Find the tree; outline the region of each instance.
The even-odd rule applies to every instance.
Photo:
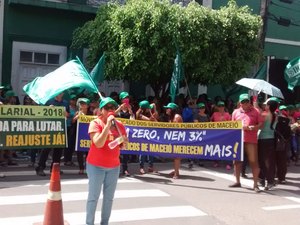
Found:
[[[253,15],[248,7],[238,7],[233,0],[229,1],[228,5],[218,10],[212,10],[204,7],[195,2],[190,3],[186,8],[176,4],[172,4],[167,0],[143,0],[128,0],[125,6],[117,3],[110,3],[99,8],[96,18],[75,31],[73,41],[73,47],[89,46],[89,61],[91,65],[95,63],[105,50],[106,56],[105,77],[109,80],[118,79],[140,81],[150,84],[156,94],[162,92],[168,94],[167,86],[171,78],[177,45],[182,57],[182,63],[187,81],[191,83],[199,83],[204,85],[217,84],[229,85],[245,75],[251,66],[256,63],[261,53],[258,36],[261,20],[259,16]]]

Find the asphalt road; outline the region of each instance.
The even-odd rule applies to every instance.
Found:
[[[154,164],[159,173],[139,175],[137,162],[128,165],[133,175],[129,177],[120,177],[115,197],[110,223],[112,225],[161,225],[165,224],[180,225],[198,225],[202,224],[209,225],[275,225],[300,225],[300,167],[292,166],[288,167],[287,184],[276,186],[272,191],[263,191],[257,194],[251,189],[252,185],[251,179],[242,179],[242,188],[231,188],[227,187],[234,181],[233,170],[225,170],[225,164],[213,169],[213,163],[208,161],[204,163],[205,167],[195,165],[193,169],[188,169],[186,161],[182,163],[180,179],[172,179],[169,174],[172,169],[172,161]],[[33,168],[28,168],[25,160],[17,166],[0,167],[0,173],[4,173],[6,177],[0,179],[0,225],[15,225],[20,224],[25,225],[43,221],[43,217],[49,188],[49,170],[47,177],[37,177]],[[61,166],[64,173],[61,177],[63,211],[64,219],[72,225],[84,224],[85,218],[85,208],[87,192],[87,180],[86,175],[78,175],[78,167]],[[95,223],[99,225],[101,205],[99,200]],[[251,173],[247,174],[251,177]]]

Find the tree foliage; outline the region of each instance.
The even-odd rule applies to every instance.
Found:
[[[117,3],[110,3],[99,8],[95,20],[87,22],[84,26],[77,29],[74,34],[72,47],[76,48],[88,46],[89,52],[89,64],[94,65],[105,50],[106,54],[106,79],[110,80],[119,79],[145,82],[151,85],[155,93],[165,89],[171,78],[177,45],[181,54],[186,80],[190,83],[199,83],[204,85],[217,84],[229,85],[245,75],[251,66],[256,63],[261,54],[259,43],[258,34],[261,23],[260,17],[251,13],[249,6],[238,7],[233,0],[229,1],[228,5],[218,10],[213,10],[202,6],[195,2],[191,3],[186,7],[171,3],[167,0],[128,0],[124,6]]]

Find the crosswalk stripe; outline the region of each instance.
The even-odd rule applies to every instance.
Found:
[[[292,204],[288,205],[283,205],[277,206],[263,207],[261,208],[267,211],[279,210],[288,209],[295,209],[300,208],[300,204],[296,205],[297,204]]]
[[[8,196],[1,196],[0,199],[0,205],[17,205],[26,204],[41,203],[45,203],[47,199],[47,194],[43,194],[39,195],[30,195]],[[167,197],[170,195],[166,193],[157,189],[144,189],[142,190],[116,190],[115,194],[115,198],[127,198],[148,197]],[[87,198],[88,192],[74,192],[70,193],[62,193],[62,202],[71,201],[86,200]],[[102,197],[102,193],[100,197],[101,199]]]
[[[191,206],[181,205],[179,206],[159,207],[139,208],[129,209],[113,210],[111,215],[110,222],[122,222],[129,221],[148,220],[153,219],[174,218],[195,217],[206,216],[207,214],[196,208]],[[24,225],[31,225],[34,223],[43,221],[43,215],[36,216],[23,217],[5,218],[0,218],[0,224],[11,225],[21,224]],[[79,212],[77,213],[68,213],[64,214],[64,218],[69,224],[76,225],[81,225],[85,224],[85,212]],[[96,212],[95,222],[97,223],[100,221],[101,211]]]
[[[85,179],[71,180],[61,180],[61,185],[83,185],[88,184],[88,178]],[[16,181],[18,182],[13,182],[14,185],[20,184],[19,187],[36,187],[45,186],[49,186],[50,183],[49,182],[45,184],[44,181],[37,181],[41,184],[24,184],[24,181]],[[118,179],[118,184],[127,183],[141,183],[143,182],[135,178],[129,177],[125,177],[127,178],[122,178]]]
[[[217,172],[205,171],[201,171],[201,172],[211,176],[213,176],[221,178],[234,182],[236,182],[235,178],[233,174],[225,174]],[[240,181],[242,185],[250,187],[253,187],[253,180],[248,180],[241,178],[241,180]]]
[[[290,204],[288,205],[282,205],[276,206],[262,207],[264,210],[269,211],[277,210],[288,209],[293,209],[300,208],[300,204]],[[284,197],[287,199],[295,202],[300,203],[300,198],[294,197]]]

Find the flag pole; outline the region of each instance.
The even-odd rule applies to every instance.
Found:
[[[266,81],[269,82],[269,77],[270,63],[270,56],[267,56],[267,61],[266,76]],[[266,94],[265,97],[265,101],[266,101],[268,96]]]
[[[79,62],[85,71],[87,73],[90,80],[94,87],[97,91],[98,94],[102,101],[103,97],[97,87],[90,75],[82,63],[78,56],[76,56],[76,58]]]
[[[188,94],[191,101],[192,99],[192,98],[189,88],[186,77],[185,76],[185,81],[187,88]]]

